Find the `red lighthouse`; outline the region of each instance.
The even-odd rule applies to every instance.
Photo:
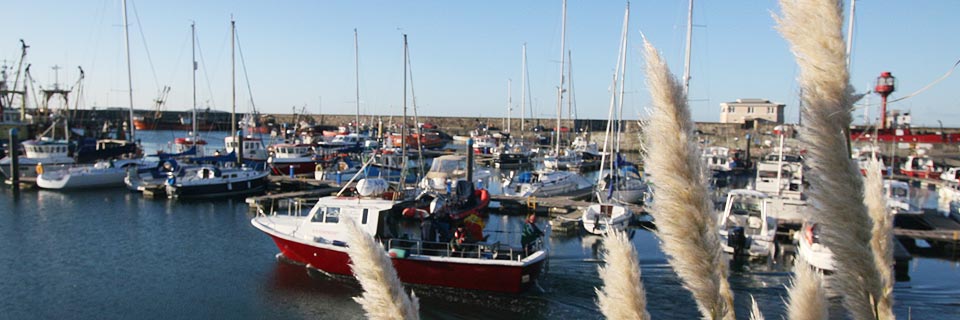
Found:
[[[886,129],[886,118],[887,114],[886,110],[887,102],[887,98],[895,89],[895,77],[892,76],[891,72],[885,71],[877,78],[876,85],[874,91],[882,97],[881,114],[881,121],[879,129]]]

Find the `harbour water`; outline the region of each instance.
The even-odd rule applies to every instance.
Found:
[[[65,192],[25,190],[16,198],[8,188],[0,193],[0,319],[211,318],[244,319],[363,319],[363,310],[351,299],[362,292],[353,280],[309,273],[302,267],[277,262],[275,244],[248,223],[253,216],[242,199],[191,201],[143,198],[122,188]],[[603,244],[600,236],[555,234],[551,239],[550,267],[535,289],[517,296],[414,286],[423,319],[589,319],[602,318],[596,307],[594,289],[602,284],[596,276]],[[923,319],[960,319],[960,267],[956,259],[929,257],[916,252],[909,268],[910,281],[898,282],[894,291],[897,317]],[[669,266],[656,238],[650,231],[634,229],[631,238],[638,251],[649,310],[655,319],[693,319],[699,317],[695,303]],[[750,295],[756,299],[767,318],[775,319],[784,314],[784,302],[791,266],[782,259],[750,263],[731,263],[730,282],[735,292],[737,313],[743,318],[749,312]],[[148,149],[161,147],[172,134],[160,132],[141,135]],[[519,223],[519,217],[492,215],[490,220],[509,225]],[[206,137],[213,147],[222,146],[223,133]],[[842,313],[838,297],[832,297],[832,314],[838,318]],[[937,202],[926,197],[925,204]]]

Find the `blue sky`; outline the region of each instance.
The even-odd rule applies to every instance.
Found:
[[[421,114],[472,117],[505,117],[508,79],[512,79],[514,118],[520,115],[521,44],[527,43],[532,103],[535,116],[554,117],[559,73],[561,1],[133,1],[128,4],[136,108],[150,109],[162,85],[172,86],[166,109],[187,110],[191,106],[189,22],[196,21],[201,55],[197,86],[198,105],[226,111],[230,109],[230,67],[229,18],[234,15],[254,100],[260,112],[285,113],[305,106],[310,113],[355,113],[353,28],[359,29],[361,109],[364,114],[400,114],[402,102],[402,33],[408,33],[417,102]],[[691,99],[695,121],[718,121],[720,103],[741,98],[764,98],[787,104],[787,122],[797,122],[797,68],[786,42],[777,34],[771,14],[779,11],[775,0],[758,1],[700,1],[695,4]],[[81,107],[126,106],[126,73],[122,39],[121,6],[119,0],[41,1],[9,2],[5,18],[0,20],[0,59],[11,63],[18,58],[20,37],[31,46],[27,58],[38,86],[50,86],[54,80],[53,65],[62,66],[60,81],[68,85],[76,80],[78,64],[87,71]],[[858,2],[851,81],[860,92],[867,90],[881,71],[890,71],[899,79],[894,99],[917,90],[944,74],[960,57],[960,44],[950,35],[960,29],[960,0],[905,1],[863,0]],[[577,115],[582,118],[605,118],[609,97],[608,89],[616,58],[624,1],[568,1],[567,46],[572,52]],[[640,30],[661,50],[676,74],[682,73],[687,1],[632,1],[625,107],[629,118],[644,117],[650,100],[643,81]],[[924,93],[890,106],[914,112],[914,125],[960,126],[959,77],[954,75]],[[238,112],[251,111],[250,95],[238,61]],[[863,122],[863,113],[858,110],[856,121]]]

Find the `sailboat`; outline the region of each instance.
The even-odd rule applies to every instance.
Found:
[[[612,230],[623,230],[627,225],[633,213],[626,207],[612,201],[612,194],[606,195],[605,188],[610,188],[611,192],[615,188],[624,186],[616,171],[617,166],[616,157],[611,157],[610,170],[605,184],[602,174],[598,179],[597,198],[598,202],[587,207],[581,217],[582,224],[587,232],[600,235]],[[618,98],[617,88],[620,84],[619,99],[619,106],[622,110],[623,80],[625,73],[626,51],[629,20],[629,2],[625,10],[622,32],[616,67],[613,79],[608,117],[607,128],[600,162],[602,167],[606,162],[607,148],[618,142],[610,139],[613,132],[613,124],[615,119],[613,115]]]
[[[169,198],[207,198],[254,194],[266,190],[266,178],[269,172],[256,170],[242,165],[234,165],[234,162],[224,162],[222,166],[206,165],[184,169],[180,177],[172,175],[167,179],[165,188]],[[235,22],[231,20],[231,35],[235,38]],[[195,33],[195,26],[191,24],[191,30]],[[196,70],[196,65],[194,61],[194,73]],[[234,79],[231,86],[235,86]]]
[[[524,139],[525,119],[526,103],[528,99],[527,92],[527,86],[526,45],[524,42],[522,50],[521,111],[520,132],[518,137],[514,137],[512,133],[509,140],[503,143],[494,150],[494,157],[493,162],[495,167],[500,168],[516,168],[533,164],[531,160],[533,153]]]
[[[139,160],[101,161],[94,164],[76,166],[60,170],[39,170],[36,182],[38,187],[45,189],[54,189],[58,190],[71,189],[109,187],[123,186],[124,178],[127,174],[127,168],[131,166],[144,165],[146,160]],[[128,77],[130,124],[133,120],[133,102],[132,79],[130,64],[129,43],[126,4],[124,0],[123,7],[124,31]],[[129,137],[129,143],[135,147],[135,130],[131,127]]]

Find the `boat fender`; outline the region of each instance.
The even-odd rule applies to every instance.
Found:
[[[429,212],[427,210],[415,208],[413,207],[408,207],[403,210],[402,213],[404,217],[411,218],[421,219],[426,217],[429,216]]]
[[[172,186],[176,184],[176,177],[171,175],[171,176],[166,179],[166,185],[168,185]]]
[[[338,163],[338,171],[346,171],[349,167],[347,163],[342,161]]]

